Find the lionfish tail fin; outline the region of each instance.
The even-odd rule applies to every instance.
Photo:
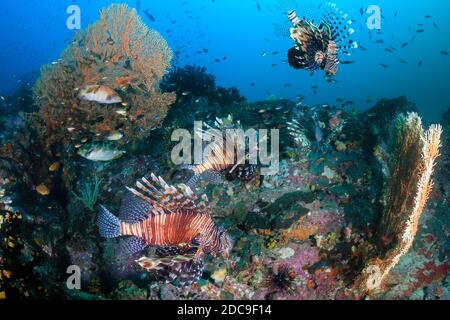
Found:
[[[121,236],[120,220],[116,217],[107,209],[104,206],[100,205],[100,210],[97,221],[97,225],[99,228],[100,235],[106,238],[113,238]]]
[[[189,286],[197,282],[200,278],[203,272],[204,268],[203,260],[198,260],[192,255],[178,255],[178,256],[163,258],[158,258],[142,257],[136,261],[137,264],[148,271],[154,274],[157,279],[161,281],[172,282],[181,287]]]

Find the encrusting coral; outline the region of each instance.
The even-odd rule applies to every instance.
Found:
[[[406,116],[400,114],[396,119],[391,130],[389,151],[391,155],[391,160],[389,165],[390,173],[390,178],[387,188],[386,204],[380,227],[380,238],[389,239],[392,244],[385,254],[368,262],[360,277],[354,282],[359,291],[371,293],[383,288],[384,281],[389,273],[397,264],[402,256],[408,252],[412,245],[418,229],[419,220],[432,190],[433,185],[432,176],[436,160],[439,155],[440,139],[443,128],[439,125],[432,125],[427,131],[423,130],[421,119],[417,113],[410,113]]]
[[[78,32],[74,40],[62,54],[60,59],[42,68],[40,77],[35,86],[34,91],[35,102],[39,107],[38,113],[27,116],[41,133],[48,148],[54,145],[74,146],[79,147],[82,143],[103,141],[113,132],[120,132],[124,136],[116,143],[127,144],[148,136],[150,132],[162,122],[170,106],[175,100],[174,93],[160,93],[159,83],[169,66],[172,58],[172,52],[164,38],[156,31],[148,29],[137,14],[136,10],[130,8],[125,4],[115,4],[100,11],[100,19],[85,30]],[[102,90],[115,97],[114,104],[101,103],[97,100],[81,98],[93,90]]]

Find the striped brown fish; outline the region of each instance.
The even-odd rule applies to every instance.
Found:
[[[182,184],[177,187],[168,185],[162,178],[151,174],[152,183],[144,177],[136,183],[136,188],[126,188],[129,190],[122,200],[119,216],[115,216],[102,206],[99,215],[97,223],[101,236],[108,238],[127,236],[122,246],[123,250],[131,254],[140,252],[149,247],[156,247],[159,260],[157,271],[161,274],[161,267],[167,266],[165,270],[171,281],[184,273],[184,284],[195,282],[203,268],[203,255],[208,254],[215,256],[220,255],[227,258],[232,247],[232,240],[223,228],[216,226],[212,218],[207,195],[197,197],[190,188]],[[193,259],[179,260],[172,264],[168,263],[170,257],[192,255]],[[186,277],[186,271],[192,272],[192,278]],[[152,269],[147,262],[147,269]]]
[[[235,124],[231,115],[224,119],[216,118],[214,126],[206,125],[207,131],[202,129],[196,132],[201,138],[211,142],[206,148],[204,154],[203,163],[196,165],[185,165],[183,168],[192,170],[194,174],[191,179],[187,182],[187,186],[194,187],[201,178],[210,182],[215,183],[221,182],[223,175],[229,180],[251,181],[257,175],[258,169],[256,165],[247,163],[249,151],[245,144],[245,137],[226,130],[242,130],[242,126],[238,120]],[[229,139],[233,139],[230,143]],[[241,155],[238,150],[241,150]]]
[[[347,20],[347,15],[338,9],[335,4],[329,3],[327,9],[323,15],[321,23],[317,26],[314,22],[299,18],[295,11],[290,11],[288,16],[293,26],[290,30],[290,35],[296,45],[288,51],[288,62],[293,68],[314,71],[321,69],[329,76],[335,75],[338,71],[339,59],[338,55],[340,52],[349,55],[350,49],[354,49],[358,47],[357,42],[347,39],[354,33],[354,29],[350,27],[352,20]]]

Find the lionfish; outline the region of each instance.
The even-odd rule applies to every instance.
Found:
[[[293,26],[290,30],[290,35],[296,45],[288,51],[288,59],[289,63],[293,68],[314,71],[321,69],[329,76],[335,75],[338,71],[339,60],[338,53],[341,52],[348,54],[350,49],[356,49],[359,45],[352,40],[347,38],[354,33],[354,29],[350,27],[352,20],[347,20],[347,15],[338,9],[335,4],[330,3],[329,8],[323,16],[320,24],[316,26],[313,22],[298,17],[295,11],[289,11],[288,17]]]
[[[114,238],[122,236],[129,236],[122,245],[122,249],[129,254],[134,254],[142,251],[149,247],[157,248],[155,257],[143,257],[136,261],[140,266],[154,273],[158,279],[169,282],[175,280],[182,286],[189,285],[198,281],[203,271],[203,258],[205,254],[216,256],[220,254],[227,259],[232,247],[232,240],[223,227],[216,226],[212,218],[207,195],[197,197],[190,188],[183,184],[176,187],[167,184],[161,177],[156,177],[152,172],[151,177],[153,184],[145,178],[136,182],[137,189],[127,187],[128,191],[122,201],[118,218],[101,205],[97,223],[101,236],[108,238]]]
[[[309,116],[300,110],[296,110],[291,120],[287,122],[289,134],[293,137],[295,143],[299,149],[300,152],[307,155],[313,150],[322,152],[326,150],[330,145],[342,131],[346,121],[345,119],[340,119],[336,125],[327,127],[321,120],[329,121],[342,112],[340,110],[330,119],[328,112],[321,112],[317,110],[318,106],[313,106],[308,109],[312,113]]]
[[[198,183],[201,178],[213,183],[217,183],[221,181],[223,174],[227,180],[237,180],[245,182],[250,181],[258,175],[258,165],[248,163],[249,150],[245,148],[245,138],[226,130],[241,129],[240,121],[234,123],[231,114],[228,117],[223,119],[217,118],[214,123],[214,127],[206,124],[207,129],[211,129],[213,133],[201,129],[194,133],[201,137],[213,142],[207,148],[203,159],[203,163],[196,165],[186,165],[181,168],[192,170],[194,174],[186,184],[192,188]],[[234,139],[233,143],[228,143],[227,139]],[[241,155],[239,155],[238,149],[245,152]]]

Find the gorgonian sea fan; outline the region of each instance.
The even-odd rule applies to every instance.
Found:
[[[34,88],[35,100],[39,108],[38,114],[33,117],[35,123],[39,122],[47,147],[53,144],[74,145],[88,141],[103,141],[108,134],[115,130],[121,130],[125,137],[119,142],[123,144],[148,136],[150,130],[162,122],[170,106],[175,100],[175,95],[171,93],[160,93],[159,84],[170,64],[173,55],[165,39],[156,31],[148,29],[135,10],[124,4],[117,4],[100,11],[100,19],[85,30],[78,32],[74,40],[65,50],[57,62],[42,68],[40,77]],[[98,85],[110,88],[120,96],[124,103],[107,107],[92,101],[83,101],[78,98],[79,89],[88,85]]]

